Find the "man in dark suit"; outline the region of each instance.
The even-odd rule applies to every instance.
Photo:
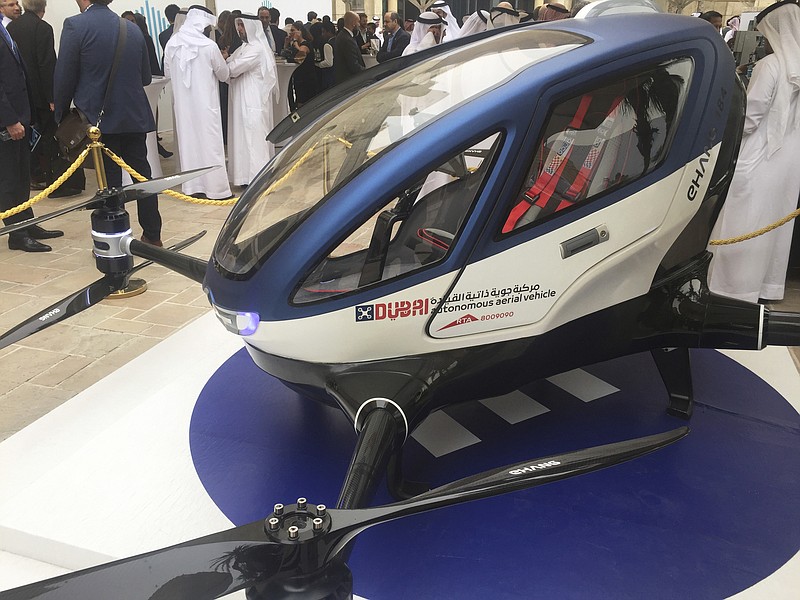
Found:
[[[125,20],[126,36],[116,75],[107,98],[106,93],[120,30],[120,18],[108,8],[109,0],[77,0],[82,14],[65,19],[55,73],[55,116],[57,121],[69,111],[71,101],[84,114],[90,123],[97,124],[103,133],[102,142],[143,176],[150,178],[151,172],[146,150],[146,133],[155,130],[154,119],[143,88],[152,82],[148,53],[144,37],[134,23]],[[143,229],[142,241],[161,246],[161,217],[158,210],[156,195],[137,201],[139,222]],[[109,187],[120,187],[122,182],[121,169],[104,154],[104,161]]]
[[[279,26],[280,12],[275,8],[270,8],[268,9],[270,16],[270,28],[276,47],[276,53],[279,54],[286,45],[288,34],[284,29]]]
[[[174,22],[177,15],[180,10],[180,7],[174,4],[169,4],[164,10],[164,15],[170,25],[165,30],[160,33],[158,37],[162,50],[166,48],[167,43],[171,37],[174,30]],[[162,73],[163,71],[163,57],[162,59]]]
[[[30,195],[30,142],[32,115],[31,97],[27,86],[25,69],[19,50],[4,26],[0,23],[0,74],[0,133],[3,137],[0,141],[0,212],[13,208],[27,201]],[[36,240],[62,236],[62,231],[49,231],[34,225],[10,234],[8,238],[9,248],[33,252],[49,252],[52,248]],[[3,221],[7,226],[33,218],[33,210],[29,208]]]
[[[353,32],[353,36],[362,54],[368,54],[370,45],[369,42],[369,38],[367,28],[368,18],[366,13],[358,13],[359,21]]]
[[[353,31],[358,27],[359,21],[359,16],[354,12],[349,11],[345,13],[343,20],[343,27],[336,36],[334,47],[334,65],[335,79],[337,84],[341,83],[350,77],[364,70],[365,66],[362,56],[356,41],[353,36]]]
[[[410,34],[403,29],[399,15],[394,12],[387,12],[384,16],[384,41],[376,57],[378,64],[393,58],[401,56],[403,52],[408,45],[411,38]]]
[[[170,25],[158,35],[159,43],[162,49],[162,55],[160,65],[162,75],[164,71],[164,51],[167,43],[171,37],[174,31],[174,22],[176,17],[180,10],[180,7],[174,4],[171,4],[164,8],[164,15]],[[161,148],[159,143],[159,153],[161,153]]]
[[[56,61],[53,28],[43,20],[45,12],[47,0],[22,0],[26,12],[8,26],[8,30],[18,47],[27,71],[27,82],[33,101],[33,121],[39,124],[41,138],[31,156],[31,175],[36,184],[34,189],[43,189],[63,173],[67,166],[58,160],[58,149],[53,136],[56,128],[53,112],[53,77]],[[49,197],[71,196],[81,192],[86,181],[80,169]]]

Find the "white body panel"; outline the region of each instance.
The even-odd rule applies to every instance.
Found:
[[[384,297],[362,307],[354,306],[307,318],[261,323],[255,334],[246,338],[250,344],[269,354],[312,362],[337,363],[368,361],[428,353],[540,335],[560,325],[646,293],[661,260],[699,208],[711,178],[719,147],[715,148],[655,184],[608,207],[530,241],[466,267],[445,304],[446,309],[432,319],[429,336],[425,327],[456,277],[455,272]],[[598,226],[608,227],[609,240],[563,260],[560,253],[560,243]],[[505,314],[497,319],[488,315]],[[694,188],[691,200],[688,189]],[[703,176],[696,174],[702,166]]]
[[[655,184],[612,205],[502,253],[467,266],[446,302],[431,324],[430,334],[439,339],[525,326],[524,335],[536,335],[578,318],[646,293],[661,260],[699,207],[716,161],[718,146],[704,164],[703,186],[691,201],[686,191],[691,184],[699,159]],[[603,227],[608,230],[608,240],[567,258],[562,258],[561,243],[592,229]]]

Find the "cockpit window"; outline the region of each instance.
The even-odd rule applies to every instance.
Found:
[[[573,97],[555,106],[546,125],[525,184],[510,209],[502,230],[504,234],[517,230],[640,178],[654,169],[665,159],[687,96],[693,65],[692,59],[684,58],[670,62]]]
[[[496,134],[461,152],[410,186],[396,191],[384,206],[353,231],[305,278],[292,301],[297,304],[312,302],[356,290],[375,283],[388,280],[439,262],[445,258],[454,244],[479,192],[499,143],[500,134]]]
[[[514,32],[442,54],[392,75],[345,101],[291,142],[250,186],[244,198],[237,204],[222,231],[214,254],[217,264],[223,271],[236,276],[248,276],[269,254],[286,237],[336,188],[347,181],[362,165],[378,156],[391,146],[464,102],[476,97],[512,78],[524,70],[540,62],[589,42],[587,38],[570,33],[542,29]]]

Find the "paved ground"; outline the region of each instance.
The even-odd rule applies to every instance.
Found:
[[[104,301],[92,309],[0,351],[0,442],[104,377],[211,309],[199,285],[158,266],[151,266],[140,273],[150,288],[145,294],[133,298]],[[63,229],[66,236],[52,241],[53,253],[31,254],[8,250],[5,240],[0,241],[0,331],[6,331],[24,319],[99,278],[91,251],[89,212],[77,211],[51,221],[46,227]],[[200,206],[161,196],[160,208],[164,221],[162,241],[167,245],[182,240],[203,229],[209,234],[186,251],[195,256],[208,258],[219,230],[232,207]],[[800,311],[800,269],[792,269],[786,300],[774,307],[778,310]],[[43,201],[35,207],[36,214],[41,215],[89,197],[89,193],[78,197]],[[178,171],[174,158],[161,161],[165,175]],[[130,206],[135,235],[141,235],[135,216],[135,206]],[[93,182],[94,172],[87,170],[87,182]],[[165,144],[171,148],[169,136],[165,135]]]
[[[211,309],[199,285],[154,264],[139,273],[148,283],[148,292],[128,299],[107,300],[81,314],[0,351],[0,441],[6,438],[156,344]],[[63,229],[66,236],[50,241],[53,252],[36,254],[9,250],[5,238],[0,243],[0,331],[6,331],[24,319],[99,278],[91,250],[89,211],[77,211],[48,222],[45,227]],[[205,259],[210,255],[216,236],[231,208],[191,204],[161,195],[160,208],[163,220],[162,238],[166,246],[208,229],[206,236],[185,252]],[[91,196],[96,188],[93,171],[87,170],[87,187],[92,191],[72,198],[45,200],[33,207],[37,217]],[[173,158],[161,161],[165,174],[177,172]],[[140,236],[141,232],[132,204],[132,224],[135,235]],[[169,136],[165,136],[165,144],[171,148]]]

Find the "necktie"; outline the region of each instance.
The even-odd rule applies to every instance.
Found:
[[[4,38],[6,42],[11,49],[18,63],[20,59],[16,44],[14,42],[7,30],[6,27],[0,24],[0,33]]]
[[[387,44],[387,51],[391,52],[393,44],[394,34],[390,34],[388,37]]]

